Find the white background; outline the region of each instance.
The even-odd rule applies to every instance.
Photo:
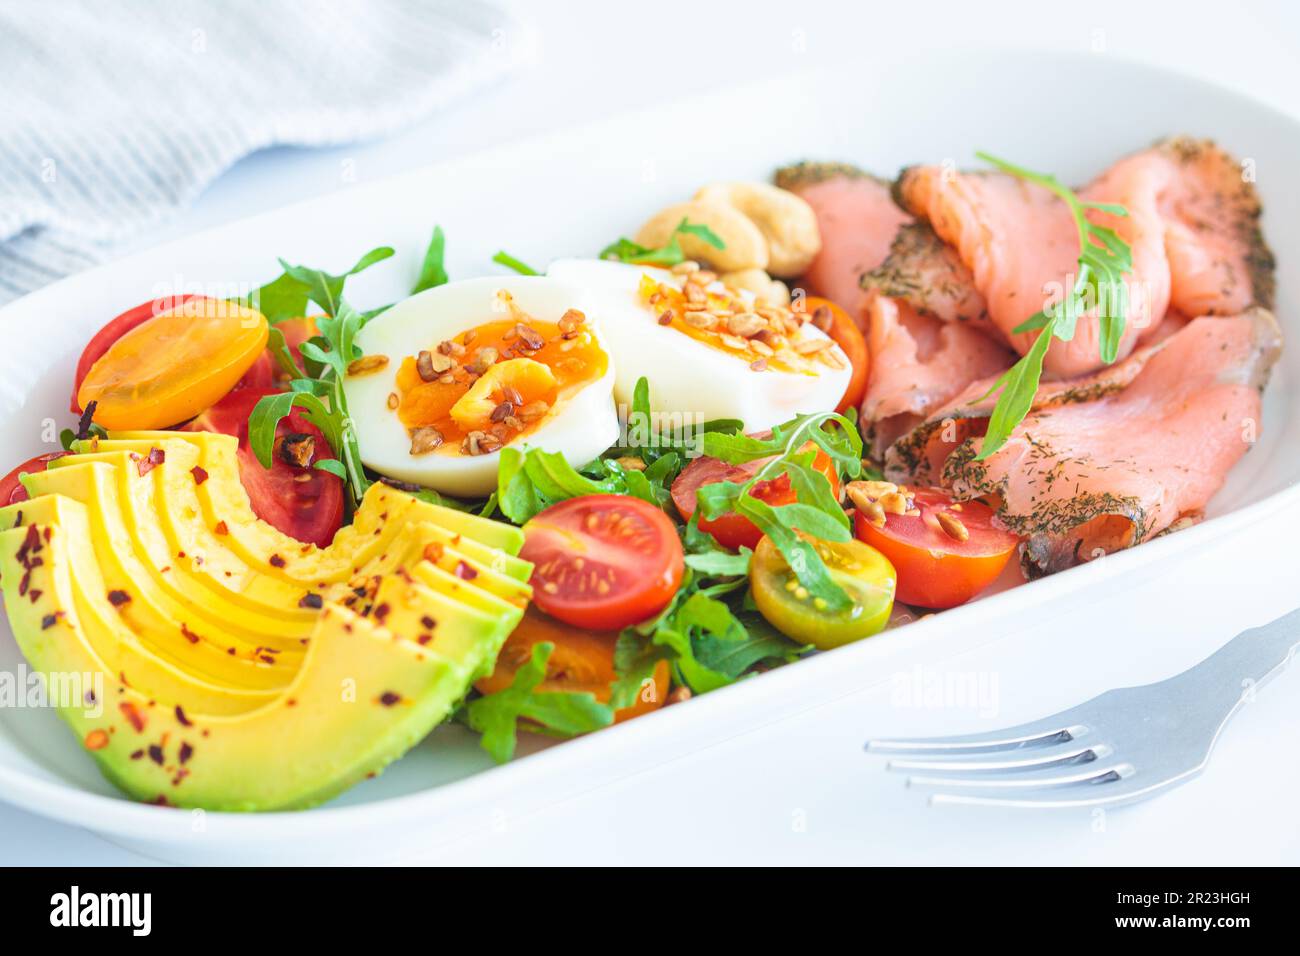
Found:
[[[901,699],[895,686],[876,687],[523,819],[503,820],[452,845],[414,849],[406,861],[674,864],[738,862],[1047,863],[1300,863],[1300,832],[1293,807],[1300,788],[1300,673],[1293,667],[1229,725],[1206,775],[1156,801],[1107,814],[1072,811],[1020,813],[931,809],[859,749],[871,732],[939,733],[992,727],[1054,712],[1115,685],[1145,681],[1179,671],[1234,633],[1282,614],[1300,602],[1294,543],[1300,539],[1300,512],[1277,518],[1248,541],[1229,542],[1178,573],[1185,603],[1152,608],[1141,581],[1116,582],[1106,606],[1063,604],[1050,629],[989,634],[981,648],[915,675],[921,682],[964,675],[982,683],[985,700],[932,707]],[[886,46],[937,49],[977,46],[1073,50],[1149,62],[1214,80],[1300,117],[1300,6],[1277,3],[973,3],[661,2],[655,5],[588,2],[530,2],[521,7],[535,26],[533,63],[511,80],[388,141],[326,151],[272,150],[246,160],[228,173],[186,214],[139,245],[152,245],[277,206],[485,147],[608,116],[623,110],[824,62],[852,62]],[[0,806],[0,859],[9,864],[120,864],[147,861],[84,832]],[[1142,632],[1153,627],[1186,633],[1186,659],[1150,661],[1142,655]],[[888,729],[861,726],[854,713],[880,694],[894,701],[898,719]],[[1095,651],[1099,634],[1127,633],[1121,654]],[[1030,121],[1067,127],[1068,117],[1033,117]],[[849,116],[844,122],[870,123],[870,116]]]

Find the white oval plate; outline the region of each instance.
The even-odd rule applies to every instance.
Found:
[[[949,54],[870,59],[843,70],[786,77],[451,162],[309,201],[173,243],[67,279],[0,311],[8,342],[0,360],[0,462],[16,462],[48,449],[67,420],[71,369],[84,342],[110,316],[151,296],[176,291],[237,295],[273,276],[277,257],[341,270],[372,245],[393,244],[399,255],[349,284],[349,297],[363,308],[394,300],[409,286],[433,223],[448,231],[448,268],[455,278],[495,272],[489,258],[501,246],[539,266],[559,256],[589,255],[655,210],[713,179],[766,178],[778,164],[805,158],[845,159],[884,175],[921,160],[971,163],[975,149],[986,149],[1073,182],[1084,181],[1120,156],[1171,133],[1213,137],[1251,164],[1266,203],[1266,237],[1280,254],[1278,317],[1290,333],[1300,276],[1286,253],[1300,246],[1300,210],[1287,178],[1300,168],[1300,124],[1260,104],[1193,79],[1097,55]],[[435,845],[484,822],[484,812],[522,814],[660,764],[884,679],[904,654],[935,662],[985,642],[988,628],[1047,614],[1050,601],[1121,575],[1131,582],[1149,562],[1185,561],[1218,535],[1239,533],[1300,495],[1300,417],[1294,413],[1299,351],[1286,351],[1266,395],[1264,432],[1198,527],[780,670],[587,738],[548,748],[530,741],[521,760],[495,769],[468,733],[446,726],[380,777],[315,811],[255,816],[181,811],[127,802],[108,784],[52,711],[0,707],[0,798],[166,860],[204,862],[348,859],[401,851],[415,835]],[[21,657],[6,626],[0,634],[0,671],[20,673]]]

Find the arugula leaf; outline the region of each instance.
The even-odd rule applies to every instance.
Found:
[[[703,576],[727,576],[748,574],[752,552],[749,548],[742,546],[738,554],[722,550],[700,554],[690,554],[685,556],[685,565]]]
[[[835,412],[799,416],[772,429],[770,438],[709,433],[704,436],[704,453],[734,464],[772,458],[744,484],[725,481],[702,486],[696,496],[704,519],[715,519],[731,511],[746,517],[771,539],[805,588],[835,612],[849,607],[850,598],[834,580],[814,545],[793,530],[835,542],[851,538],[850,523],[831,491],[829,480],[809,467],[804,445],[810,441],[830,455],[842,475],[852,478],[861,474],[862,440],[854,421]],[[752,495],[753,487],[784,472],[790,475],[797,502],[775,507]]]
[[[502,449],[498,467],[497,507],[508,520],[521,525],[538,513],[556,502],[591,494],[623,494],[635,496],[664,509],[670,508],[671,500],[668,485],[676,474],[677,456],[664,456],[643,471],[625,467],[615,459],[607,458],[598,459],[580,471],[571,466],[561,453],[532,448],[506,447]]]
[[[395,254],[391,247],[384,246],[374,248],[361,257],[349,270],[335,276],[320,270],[298,265],[291,265],[283,259],[278,260],[286,274],[306,286],[308,297],[323,309],[330,316],[335,316],[339,309],[344,284],[346,279]]]
[[[681,531],[688,569],[683,584],[668,607],[652,620],[623,630],[616,645],[615,662],[616,679],[611,692],[611,705],[617,709],[633,703],[660,660],[670,661],[678,681],[701,693],[732,682],[760,660],[777,659],[786,660],[801,652],[798,646],[778,635],[754,612],[733,609],[732,605],[747,603],[748,570],[752,552],[743,548],[738,555],[722,548],[711,535],[698,529],[698,512]]]
[[[308,292],[306,285],[288,274],[283,273],[277,278],[253,291],[249,296],[238,301],[242,304],[260,311],[272,326],[285,320],[304,316],[307,310]]]
[[[283,331],[273,325],[268,330],[267,348],[271,353],[280,369],[292,378],[296,378],[301,374],[289,348]]]
[[[278,277],[255,290],[248,296],[233,300],[240,304],[253,308],[261,312],[272,326],[286,320],[305,316],[309,300],[314,300],[323,305],[313,294],[313,284],[307,273],[316,273],[330,280],[334,298],[341,296],[344,282],[348,278],[393,255],[393,249],[386,247],[380,247],[370,251],[349,270],[339,276],[331,276],[318,270],[308,270],[303,267],[289,267],[281,258],[280,262],[284,271]]]
[[[525,453],[508,445],[499,452],[497,505],[503,515],[512,522],[521,525],[546,507],[546,503],[541,499],[525,471]]]
[[[541,274],[541,273],[501,249],[494,255],[492,261],[511,269],[519,274],[527,276],[536,276]]]
[[[1003,445],[1016,427],[1026,416],[1030,410],[1037,391],[1045,355],[1053,334],[1046,329],[1034,342],[1028,352],[1000,377],[984,398],[1000,390],[1001,394],[989,418],[981,453],[977,456],[977,461],[987,457]]]
[[[337,453],[342,441],[339,431],[339,423],[328,407],[313,393],[302,391],[289,391],[264,396],[257,402],[249,416],[249,434],[250,446],[260,464],[267,469],[272,468],[274,442],[278,423],[291,412],[294,407],[302,407],[307,420],[320,429],[331,446]]]
[[[788,663],[809,652],[811,648],[791,641],[769,624],[756,612],[734,614],[739,630],[724,640],[709,633],[700,634],[694,641],[695,656],[701,665],[734,679],[741,677],[756,664],[768,661]]]
[[[435,225],[430,242],[425,253],[417,280],[411,291],[411,295],[448,283],[449,277],[444,267],[445,237],[442,227]]]
[[[659,248],[648,248],[623,237],[601,250],[599,258],[644,265],[673,266],[686,260],[679,240],[682,235],[690,235],[700,239],[717,250],[725,249],[725,243],[709,228],[702,224],[692,224],[684,217],[674,229],[665,245]]]
[[[1128,306],[1128,288],[1123,276],[1132,271],[1132,250],[1128,243],[1110,228],[1093,224],[1086,216],[1090,210],[1125,218],[1129,213],[1123,205],[1085,201],[1051,175],[1036,173],[980,151],[975,156],[1008,174],[1042,186],[1066,203],[1074,220],[1080,242],[1079,267],[1074,286],[1062,301],[1032,316],[1013,330],[1017,333],[1042,330],[1028,352],[992,386],[984,399],[1000,392],[976,461],[986,459],[1000,449],[1029,411],[1041,377],[1043,360],[1052,338],[1072,341],[1080,317],[1095,308],[1099,325],[1099,354],[1106,365],[1115,362],[1125,329]]]
[[[275,432],[280,420],[295,407],[302,407],[308,420],[321,430],[345,470],[350,508],[355,509],[371,482],[360,459],[359,446],[348,411],[343,383],[350,363],[360,356],[354,338],[367,319],[341,297],[345,279],[394,254],[390,247],[378,247],[365,254],[347,272],[337,275],[280,260],[286,274],[306,288],[308,297],[326,312],[316,320],[321,333],[302,343],[298,350],[313,378],[294,378],[288,392],[263,397],[254,408],[249,419],[250,442],[261,465],[271,467]],[[292,361],[281,335],[271,341],[278,362],[289,372]],[[333,466],[325,465],[324,470],[337,473]],[[298,375],[294,365],[291,374]]]
[[[518,721],[524,719],[538,724],[545,732],[558,736],[569,737],[603,728],[613,722],[615,708],[597,701],[593,694],[536,690],[546,677],[546,665],[555,646],[550,641],[533,645],[531,659],[516,671],[511,686],[501,691],[472,700],[466,706],[466,716],[470,727],[482,734],[481,745],[499,763],[508,762],[516,750]]]

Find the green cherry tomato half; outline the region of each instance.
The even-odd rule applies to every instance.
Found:
[[[767,621],[790,638],[823,650],[833,648],[871,636],[883,629],[890,617],[896,586],[896,574],[890,562],[876,549],[859,541],[831,542],[811,539],[828,568],[833,579],[849,596],[852,605],[841,611],[830,610],[823,601],[810,595],[802,585],[777,547],[765,536],[759,543],[751,563],[751,586],[755,604]]]

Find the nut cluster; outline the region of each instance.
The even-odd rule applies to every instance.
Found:
[[[910,490],[905,486],[900,486],[888,481],[870,480],[856,480],[848,483],[845,489],[847,496],[856,508],[877,528],[883,528],[888,514],[919,516],[921,512],[916,507]]]
[[[712,333],[719,345],[746,354],[754,371],[763,371],[772,362],[796,369],[805,369],[813,359],[832,369],[843,369],[846,363],[829,338],[797,340],[804,318],[786,306],[773,304],[761,298],[748,299],[738,290],[727,285],[715,272],[702,268],[698,262],[688,260],[673,267],[672,272],[683,282],[679,290],[673,282],[658,282],[645,298],[655,312],[661,325],[671,325],[675,319],[694,331]]]
[[[905,486],[878,480],[855,480],[844,486],[847,496],[857,510],[862,513],[875,528],[883,528],[889,514],[921,517],[921,512],[916,506],[913,492]],[[970,531],[955,512],[962,511],[961,503],[954,503],[949,507],[933,513],[939,528],[949,537],[958,542],[969,541]]]

